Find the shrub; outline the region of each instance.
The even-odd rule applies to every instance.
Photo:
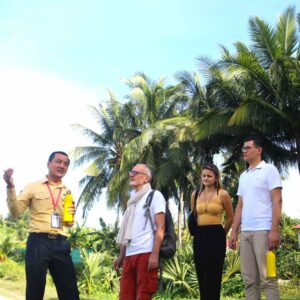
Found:
[[[25,257],[26,251],[25,246],[21,247],[18,247],[13,251],[12,255],[12,259],[17,262],[20,262],[21,263],[25,261]]]
[[[16,281],[19,280],[24,280],[25,278],[25,272],[24,265],[19,264],[9,258],[2,262],[0,262],[0,278]]]
[[[104,222],[102,218],[100,218],[99,221],[102,230],[91,229],[93,228],[86,228],[78,225],[70,230],[70,238],[69,238],[72,248],[92,249],[96,252],[103,252],[108,251],[112,256],[117,256],[119,252],[119,248],[116,243],[116,238],[118,231],[117,221],[114,225],[108,225]]]
[[[189,297],[189,299],[199,297],[198,283],[193,261],[193,252],[191,244],[191,239],[185,241],[181,249],[178,249],[175,255],[172,259],[166,260],[163,263],[163,274],[165,289],[168,293],[169,299],[174,299],[178,296],[180,300],[185,297]]]
[[[84,293],[88,295],[94,294],[105,293],[113,293],[117,294],[119,290],[119,278],[117,274],[112,267],[113,262],[113,258],[106,252],[103,253],[99,252],[89,253],[85,251],[81,251],[81,263],[76,266],[77,269],[79,289]]]
[[[230,278],[230,280],[228,280],[222,284],[222,295],[225,296],[232,296],[237,298],[240,299],[245,296],[244,286],[244,282],[243,281],[240,273],[236,273],[235,275]]]
[[[240,273],[240,256],[239,251],[228,249],[226,253],[226,255],[224,263],[224,270],[222,279],[222,283],[224,283],[229,280],[230,280],[233,275],[237,273]]]
[[[290,250],[286,251],[285,249],[279,249],[277,252],[276,266],[277,268],[278,277],[281,279],[285,280],[289,280],[293,278],[300,278],[300,254],[298,251],[294,250]]]

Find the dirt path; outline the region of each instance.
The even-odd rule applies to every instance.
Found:
[[[5,290],[0,287],[0,300],[22,300],[25,298],[13,292]]]

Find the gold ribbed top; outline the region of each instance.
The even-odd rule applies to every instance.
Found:
[[[218,194],[216,195],[207,203],[200,198],[200,193],[199,193],[197,201],[196,209],[197,215],[197,221],[198,225],[208,225],[221,224],[222,219],[223,207],[222,202],[220,196],[222,190],[219,190]],[[192,209],[194,205],[194,192],[192,195],[191,204]]]

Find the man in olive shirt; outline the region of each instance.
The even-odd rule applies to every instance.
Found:
[[[66,186],[61,182],[67,171],[70,161],[67,154],[60,151],[56,151],[51,154],[47,163],[48,171],[48,175],[41,180],[27,185],[17,197],[12,176],[14,169],[7,169],[4,173],[3,177],[7,185],[7,204],[12,217],[16,217],[23,213],[28,207],[30,211],[29,236],[27,241],[25,261],[26,267],[26,300],[42,300],[44,295],[46,280],[47,269],[49,269],[57,290],[59,300],[75,300],[79,299],[79,294],[76,281],[75,270],[70,255],[70,245],[67,239],[67,227],[73,226],[73,223],[64,223],[62,219],[63,205],[63,196],[67,190]],[[70,210],[74,215],[75,211],[74,206]]]

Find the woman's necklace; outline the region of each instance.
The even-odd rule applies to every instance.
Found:
[[[205,207],[205,211],[207,214],[207,208],[208,204],[212,199],[215,193],[215,189],[210,195],[210,197],[207,197],[205,190],[204,191],[204,195]]]

